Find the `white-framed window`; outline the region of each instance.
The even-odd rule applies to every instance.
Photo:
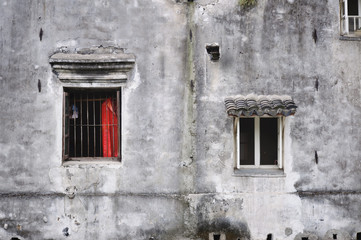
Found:
[[[241,117],[236,119],[236,125],[237,136],[236,140],[237,150],[237,169],[248,168],[256,168],[279,169],[283,169],[283,140],[284,118],[283,116],[277,117]]]
[[[340,0],[340,6],[341,28],[341,35],[345,35],[353,37],[361,37],[361,0]]]

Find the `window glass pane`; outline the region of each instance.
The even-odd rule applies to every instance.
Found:
[[[252,118],[241,118],[240,121],[240,165],[254,165],[254,119]]]
[[[359,15],[358,14],[358,0],[348,0],[348,15],[355,16]]]
[[[261,118],[260,121],[260,164],[263,165],[276,165],[278,164],[277,160],[278,146],[278,124],[277,118]]]

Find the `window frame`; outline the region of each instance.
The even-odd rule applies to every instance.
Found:
[[[344,36],[354,38],[360,38],[361,36],[361,32],[358,34],[355,33],[358,32],[358,30],[361,30],[361,0],[357,0],[358,4],[358,15],[349,15],[349,1],[351,0],[340,0],[339,5],[340,3],[340,32],[341,36]],[[354,31],[350,31],[350,19],[353,18],[354,24]],[[356,28],[357,24],[359,27],[359,29]],[[358,24],[355,23],[358,21]]]
[[[284,163],[284,135],[285,117],[283,116],[274,117],[264,116],[259,117],[258,115],[253,117],[241,117],[235,118],[236,144],[236,169],[283,169]],[[277,165],[261,165],[260,156],[260,118],[277,118],[277,137],[278,141],[277,146]],[[254,165],[241,165],[241,161],[240,156],[241,152],[240,145],[240,127],[242,118],[250,118],[254,119]]]
[[[122,129],[122,119],[123,121],[122,112],[122,106],[123,102],[122,98],[123,94],[123,87],[119,86],[115,87],[73,87],[63,86],[63,98],[62,121],[62,163],[71,162],[97,162],[95,161],[104,162],[122,162],[122,144],[123,140]],[[117,157],[70,157],[70,143],[68,139],[68,144],[66,144],[67,138],[70,139],[70,113],[67,112],[67,98],[70,92],[77,92],[79,91],[84,91],[84,93],[98,93],[103,91],[106,92],[111,92],[116,95],[117,109],[117,117],[118,121],[117,125],[118,131],[118,150]],[[67,125],[69,129],[66,132],[66,122],[69,121]],[[100,140],[102,137],[100,134]]]

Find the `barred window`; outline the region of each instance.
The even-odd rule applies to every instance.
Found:
[[[112,89],[71,88],[64,88],[63,129],[63,160],[68,161],[75,160],[79,161],[106,160],[111,160],[120,161],[121,157],[121,95],[120,88]]]

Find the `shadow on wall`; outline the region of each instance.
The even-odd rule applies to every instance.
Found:
[[[250,232],[247,223],[243,222],[238,219],[235,219],[229,216],[229,212],[232,212],[233,208],[242,209],[243,200],[239,198],[239,201],[235,202],[230,205],[226,200],[221,198],[219,199],[213,196],[203,196],[197,204],[196,211],[197,209],[197,219],[196,236],[202,239],[221,240],[226,239],[243,240],[250,239]]]
[[[219,238],[217,239],[221,240],[221,235],[224,234],[226,239],[245,240],[250,239],[250,235],[248,227],[244,223],[237,221],[231,221],[226,218],[217,218],[209,221],[198,222],[197,229],[197,236],[203,239],[210,239],[209,236],[210,233],[214,233],[212,240],[216,240],[218,236]]]

